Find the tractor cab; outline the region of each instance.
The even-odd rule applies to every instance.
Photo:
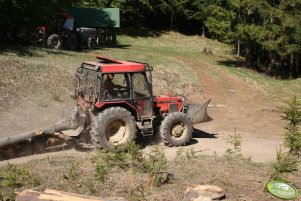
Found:
[[[62,31],[72,31],[74,28],[74,17],[66,13],[54,13],[56,14],[49,15],[47,19],[47,26],[45,27],[44,28],[47,34],[49,35],[54,33],[58,33]]]
[[[94,62],[84,62],[78,69],[76,73],[75,84],[75,97],[81,97],[91,105],[94,105],[95,108],[99,110],[103,110],[109,107],[119,106],[124,107],[130,111],[140,123],[138,124],[142,127],[147,124],[151,127],[154,114],[153,113],[153,97],[151,81],[152,79],[151,73],[152,67],[145,63],[129,61],[119,61],[97,56],[98,61]],[[148,132],[152,133],[152,128]],[[143,132],[146,136],[147,131]]]
[[[119,107],[126,108],[135,118],[137,125],[140,129],[143,135],[153,135],[152,121],[154,117],[153,110],[153,97],[151,81],[152,77],[151,72],[153,68],[146,63],[127,61],[118,61],[98,56],[96,62],[85,62],[77,69],[75,81],[75,97],[78,97],[79,105],[82,105],[83,110],[87,110],[87,107],[93,106],[99,112],[111,107]]]

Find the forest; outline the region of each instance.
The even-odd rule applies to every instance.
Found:
[[[55,0],[0,0],[0,43],[9,43],[26,45],[27,37],[38,26],[46,23],[47,16],[51,13],[62,12],[66,9],[72,7],[85,7],[94,8],[115,7],[120,8],[121,16],[121,28],[120,33],[141,36],[150,36],[155,32],[159,33],[162,31],[175,31],[190,35],[198,35],[233,45],[237,61],[243,57],[245,67],[279,78],[286,79],[300,78],[301,72],[301,0],[185,0],[67,0],[63,1]]]

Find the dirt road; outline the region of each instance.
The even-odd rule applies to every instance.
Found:
[[[227,148],[233,148],[227,143],[230,135],[239,134],[242,138],[242,154],[253,159],[254,161],[263,162],[274,160],[276,155],[276,150],[282,142],[282,136],[284,125],[276,108],[282,104],[271,99],[262,89],[258,84],[236,76],[224,69],[198,61],[194,62],[182,59],[185,63],[197,73],[201,81],[204,88],[204,92],[202,96],[193,98],[194,101],[199,101],[195,98],[200,98],[204,101],[211,98],[212,101],[208,109],[210,115],[214,120],[211,122],[200,124],[195,127],[203,132],[197,132],[196,140],[199,142],[192,145],[197,150],[207,153],[211,153],[215,152],[220,155],[224,154]]]

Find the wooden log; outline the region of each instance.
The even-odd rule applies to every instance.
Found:
[[[56,131],[54,126],[49,126],[51,127],[48,127],[34,131],[27,132],[16,135],[5,137],[1,138],[0,141],[0,147],[3,147],[9,145],[14,144],[18,142],[27,141],[27,140],[29,141],[33,138],[40,135],[51,135],[55,133]]]
[[[114,197],[108,198],[100,198],[72,193],[65,192],[54,190],[47,189],[43,192],[39,192],[31,190],[25,190],[18,194],[16,198],[16,201],[127,201],[123,198]]]
[[[72,113],[69,119],[65,119],[61,120],[54,124],[39,130],[27,132],[16,135],[0,138],[0,148],[20,142],[27,141],[29,141],[38,136],[43,135],[43,136],[52,135],[57,132],[60,132],[66,130],[72,129],[76,129],[74,133],[77,133],[72,136],[76,136],[80,134],[84,128],[85,124],[86,116],[85,112],[81,111],[80,109],[76,107],[76,108],[72,110]]]

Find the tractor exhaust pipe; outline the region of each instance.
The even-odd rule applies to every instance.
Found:
[[[207,108],[211,100],[211,99],[202,105],[191,103],[189,105],[188,112],[187,110],[187,115],[192,119],[193,125],[197,124],[211,121],[213,119],[208,115],[207,110]]]

